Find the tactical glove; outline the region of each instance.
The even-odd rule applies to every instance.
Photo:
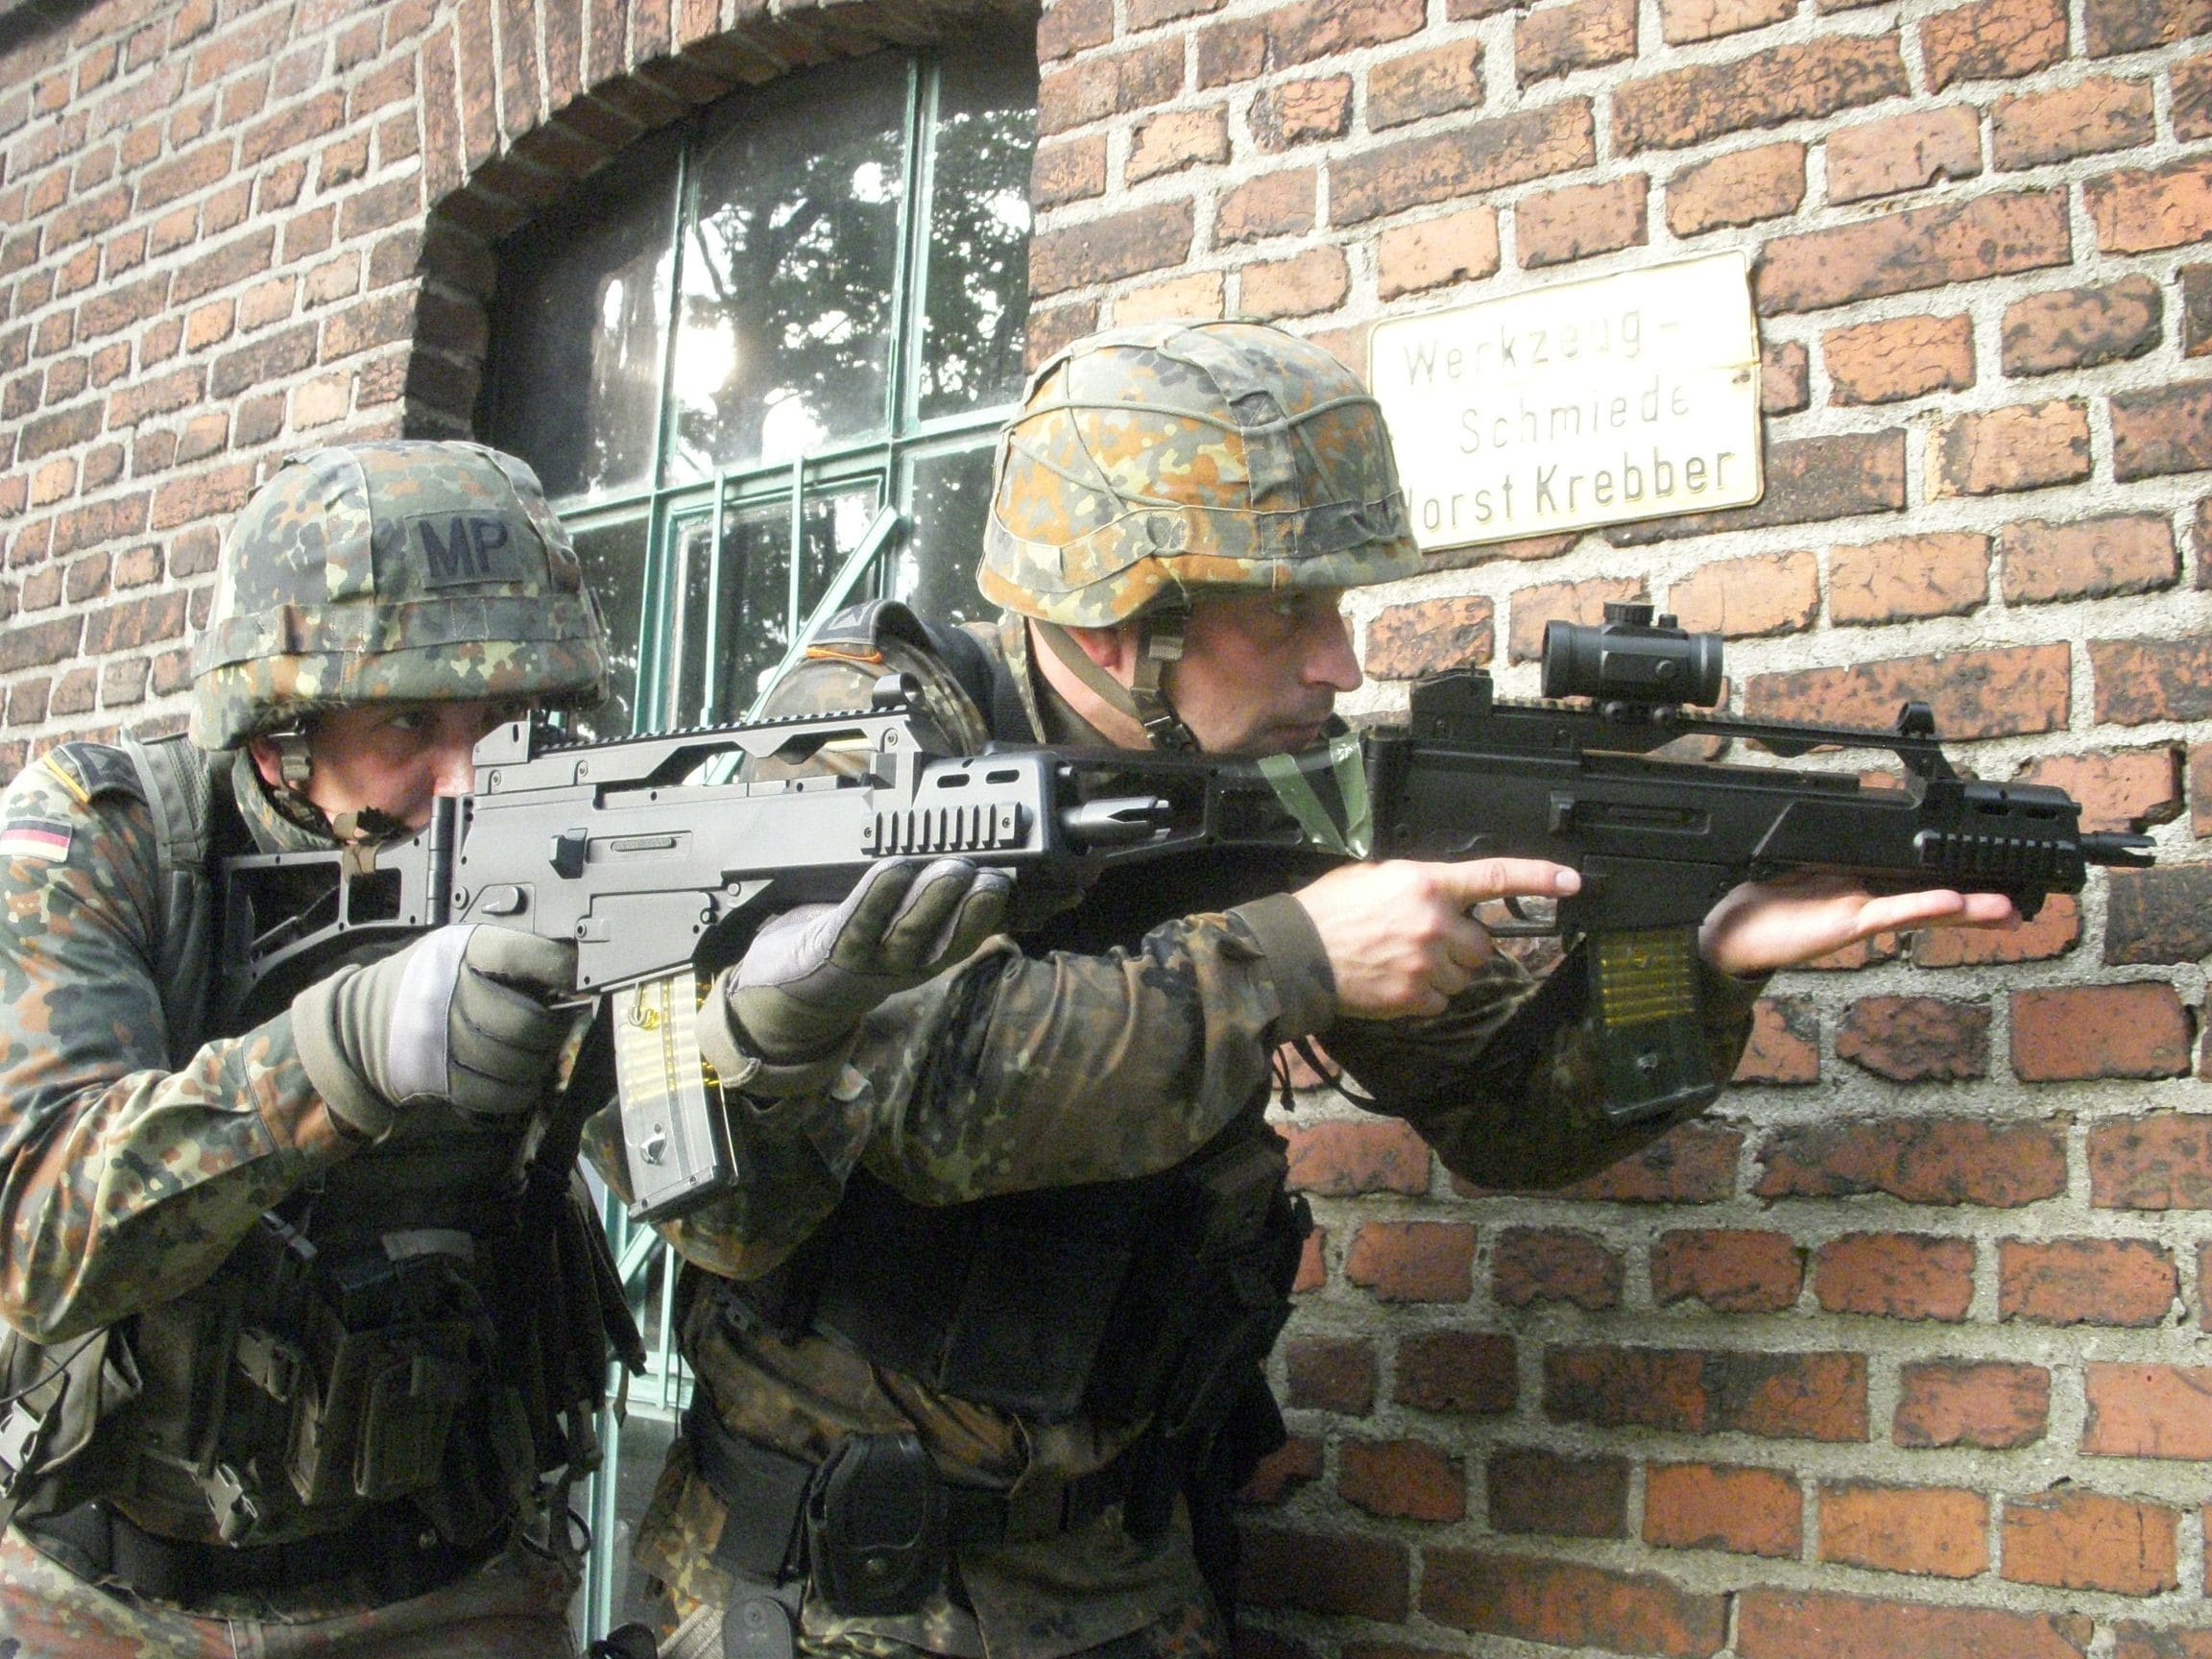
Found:
[[[916,986],[967,957],[998,927],[1012,884],[1007,873],[947,857],[926,864],[917,859],[890,859],[871,869],[839,906],[800,906],[760,928],[742,961],[720,974],[699,1020],[700,1049],[726,1084],[757,1093],[797,1093],[825,1081],[842,1062],[843,1049],[864,1017],[889,995]],[[771,1091],[754,1084],[762,1063],[792,1072]]]
[[[574,989],[575,946],[499,926],[458,925],[435,930],[372,966],[343,969],[299,995],[292,1003],[292,1031],[310,1081],[342,1121],[373,1140],[389,1130],[396,1109],[422,1099],[444,1099],[468,1116],[493,1118],[530,1111],[539,1101],[577,1020],[576,1012],[548,1005]]]

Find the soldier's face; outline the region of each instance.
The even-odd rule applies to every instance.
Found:
[[[1168,667],[1163,679],[1173,708],[1207,753],[1230,755],[1260,755],[1305,748],[1318,739],[1337,694],[1355,689],[1362,681],[1341,611],[1341,589],[1295,589],[1274,593],[1251,592],[1202,595],[1194,602],[1181,660]]]
[[[418,830],[428,823],[435,796],[469,793],[473,782],[472,750],[479,738],[523,710],[514,702],[469,701],[465,702],[368,704],[330,711],[316,718],[309,738],[310,773],[302,793],[328,816],[373,807]],[[279,779],[274,746],[256,738],[252,749],[263,779],[274,784]]]

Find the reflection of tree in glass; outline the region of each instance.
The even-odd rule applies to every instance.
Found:
[[[963,58],[944,65],[934,149],[920,406],[924,418],[963,411],[1013,397],[1021,388],[1028,295],[1027,255],[1032,217],[1027,196],[1035,132],[1036,66],[1033,52],[1017,36],[1018,51],[988,59]]]
[[[883,426],[888,325],[903,182],[904,64],[889,55],[789,78],[741,101],[738,124],[710,146],[701,160],[697,221],[686,252],[680,338],[677,432],[683,462],[696,469],[787,455],[820,441],[866,435]],[[700,373],[726,362],[719,375]]]

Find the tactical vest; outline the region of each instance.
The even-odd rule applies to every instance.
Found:
[[[1178,1166],[1148,1177],[1031,1191],[952,1206],[919,1206],[857,1170],[834,1213],[776,1274],[741,1292],[756,1312],[787,1334],[818,1331],[942,1392],[1046,1423],[1083,1415],[1118,1423],[1148,1421],[1184,1469],[1202,1462],[1238,1409],[1273,1415],[1260,1370],[1289,1311],[1289,1292],[1310,1223],[1305,1204],[1286,1193],[1286,1151],[1255,1100],[1211,1144]],[[1241,851],[1113,870],[1079,902],[1024,937],[1039,951],[1131,948],[1157,924],[1289,889],[1340,861],[1323,856]],[[915,672],[928,687],[956,680],[968,708],[947,712],[937,693],[939,725],[1031,740],[1007,663],[973,636],[922,622],[902,606],[879,601],[844,612],[817,638],[817,652],[866,666]],[[1241,1485],[1250,1455],[1215,1477]],[[1272,1421],[1243,1442],[1266,1451]]]
[[[11,1331],[1,1340],[0,1522],[60,1514],[98,1498],[158,1536],[254,1546],[327,1534],[381,1506],[404,1502],[445,1538],[467,1547],[493,1536],[529,1501],[541,1471],[583,1472],[597,1461],[592,1417],[603,1397],[610,1341],[630,1360],[641,1358],[611,1258],[572,1166],[584,1102],[517,1123],[477,1125],[430,1112],[403,1116],[393,1135],[343,1161],[264,1215],[209,1280],[183,1295],[84,1336],[43,1347]],[[222,765],[177,738],[147,744],[68,746],[94,797],[127,794],[151,809],[158,842],[163,910],[157,967],[173,1067],[208,1040],[239,1033],[205,1029],[216,926],[211,859],[251,845]]]

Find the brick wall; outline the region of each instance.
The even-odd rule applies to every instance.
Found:
[[[1409,677],[1451,661],[1488,661],[1526,696],[1544,620],[1640,596],[1728,636],[1735,708],[1879,724],[1918,695],[1976,773],[2063,783],[2100,827],[2152,829],[2165,865],[2097,882],[2009,937],[1887,939],[1772,985],[1739,1088],[1709,1118],[1567,1193],[1514,1197],[1464,1190],[1408,1134],[1310,1087],[1284,1126],[1321,1223],[1277,1368],[1294,1439],[1262,1475],[1247,1529],[1252,1652],[1372,1659],[1412,1652],[1585,1649],[1672,1655],[2212,1655],[2204,1465],[2212,1456],[2212,1105],[2201,1085],[2212,823],[2212,5],[2202,0],[1057,0],[1043,12],[1035,332],[1043,346],[1118,320],[1247,312],[1286,319],[1363,366],[1368,327],[1411,311],[1722,248],[1751,253],[1765,352],[1767,497],[1745,510],[1463,551],[1354,606],[1371,683],[1353,707],[1388,709]],[[177,723],[187,625],[228,516],[287,448],[337,435],[466,431],[481,371],[494,239],[640,132],[779,67],[936,26],[914,5],[740,8],[732,0],[252,5],[105,0],[0,50],[0,773],[64,734]]]

